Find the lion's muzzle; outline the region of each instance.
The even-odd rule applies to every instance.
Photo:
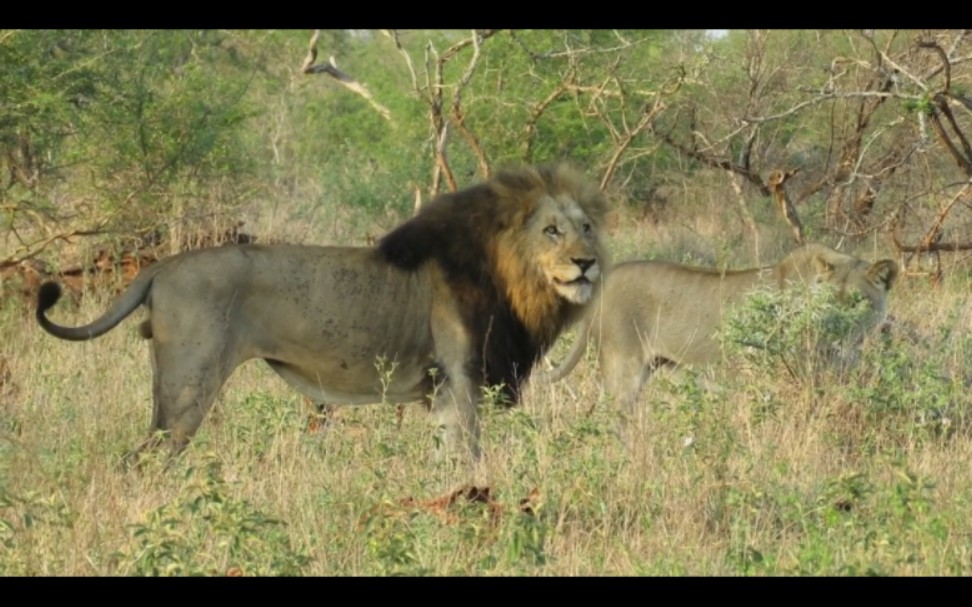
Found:
[[[580,274],[570,279],[555,278],[553,282],[559,294],[570,302],[577,304],[583,304],[589,301],[593,292],[593,284],[600,278],[600,266],[595,258],[572,258],[571,261],[575,264],[574,270]]]

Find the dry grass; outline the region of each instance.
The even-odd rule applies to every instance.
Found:
[[[837,574],[968,575],[972,566],[972,480],[966,470],[972,447],[964,422],[969,330],[972,317],[968,281],[957,276],[936,290],[906,278],[893,293],[891,307],[901,328],[894,346],[916,361],[934,352],[937,372],[955,392],[946,430],[918,418],[931,410],[921,393],[893,377],[876,378],[874,364],[832,383],[802,383],[764,373],[717,375],[722,391],[699,391],[688,373],[660,376],[645,390],[637,423],[620,431],[619,412],[602,400],[593,363],[588,360],[560,385],[531,387],[521,408],[484,411],[485,460],[473,481],[489,488],[497,508],[460,499],[443,514],[415,504],[446,494],[470,479],[430,464],[431,437],[422,406],[408,406],[399,430],[394,406],[343,407],[323,431],[308,431],[304,401],[256,361],[239,368],[188,452],[168,470],[151,463],[138,472],[118,468],[119,456],[142,439],[151,412],[148,349],[136,335],[136,318],[92,343],[70,343],[54,339],[9,309],[0,323],[0,355],[10,372],[0,387],[0,569],[4,575],[261,574],[348,575],[664,575]],[[635,256],[689,257],[749,266],[751,252],[700,237],[688,243],[685,234],[713,231],[719,219],[653,226],[620,219],[614,240],[618,259]],[[886,410],[854,390],[861,385],[876,386],[869,394],[903,394],[904,410]],[[61,322],[81,322],[99,313],[106,303],[87,297],[76,315],[59,309]],[[779,237],[763,242],[767,260],[786,243]]]

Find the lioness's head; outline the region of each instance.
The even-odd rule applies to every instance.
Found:
[[[848,254],[841,253],[823,245],[810,244],[793,256],[796,261],[804,255],[809,259],[817,282],[827,284],[834,289],[839,299],[846,300],[854,294],[858,294],[868,299],[875,323],[881,321],[886,315],[888,295],[899,274],[898,265],[891,258],[872,263]]]

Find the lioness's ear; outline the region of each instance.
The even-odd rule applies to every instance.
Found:
[[[868,271],[869,278],[876,280],[884,284],[886,289],[889,290],[897,279],[899,272],[899,268],[895,261],[889,259],[885,259],[872,264]]]
[[[818,282],[822,282],[826,281],[830,278],[834,271],[835,266],[829,262],[821,255],[815,255],[812,259],[813,268]]]

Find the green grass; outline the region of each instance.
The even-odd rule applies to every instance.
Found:
[[[920,280],[901,279],[890,299],[897,326],[889,341],[867,350],[855,366],[789,375],[776,358],[739,357],[731,374],[716,369],[657,375],[642,394],[640,417],[622,430],[620,415],[601,395],[593,361],[582,362],[567,380],[552,386],[530,386],[521,407],[483,409],[484,462],[471,479],[431,462],[432,435],[423,406],[409,405],[398,428],[394,406],[343,407],[323,431],[309,432],[304,402],[259,362],[248,363],[235,372],[189,450],[169,468],[151,460],[136,472],[119,467],[120,456],[142,439],[151,415],[148,345],[137,337],[135,317],[100,339],[84,343],[61,342],[43,333],[29,316],[5,312],[0,327],[0,352],[12,371],[0,408],[0,575],[970,575],[972,569],[972,480],[966,468],[972,452],[968,429],[969,285],[957,277],[932,291]],[[678,240],[651,239],[650,228],[622,226],[614,232],[615,246],[629,255],[680,258]],[[497,508],[463,500],[441,511],[421,506],[469,482],[489,488]],[[106,302],[92,296],[76,312],[58,310],[64,323],[81,322],[101,312]],[[701,390],[694,378],[701,372],[716,380],[717,390]],[[531,496],[527,513],[520,502]]]

